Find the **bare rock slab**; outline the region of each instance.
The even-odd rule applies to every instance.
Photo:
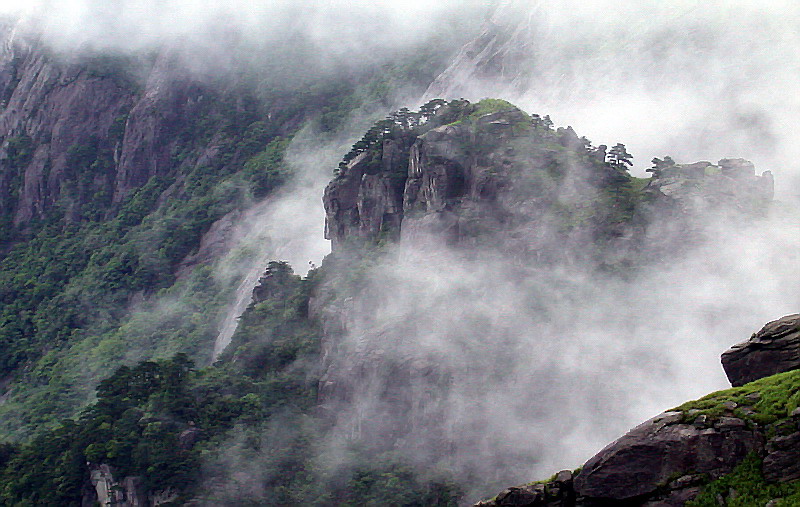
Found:
[[[737,387],[768,376],[793,370],[800,368],[800,314],[793,314],[768,323],[747,341],[734,346],[723,354],[721,359],[723,367],[729,380],[733,386]]]

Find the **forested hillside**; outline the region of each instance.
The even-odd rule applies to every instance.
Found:
[[[232,249],[230,224],[246,209],[266,199],[294,176],[283,155],[298,129],[311,128],[322,139],[336,135],[354,111],[379,110],[390,102],[397,82],[425,87],[447,50],[422,52],[409,60],[361,70],[350,76],[307,76],[299,94],[277,85],[278,77],[256,73],[212,78],[193,75],[168,48],[153,55],[60,54],[5,27],[2,67],[2,187],[0,191],[2,230],[0,349],[0,383],[3,387],[2,433],[19,440],[77,412],[89,399],[98,381],[121,365],[182,352],[200,364],[208,364],[221,316],[229,302],[237,280],[219,275],[214,265]],[[240,251],[238,263],[257,262],[252,252]]]
[[[202,42],[176,24],[160,36],[111,23],[113,8],[95,26],[108,40],[77,35],[58,23],[30,24],[24,16],[3,22],[0,55],[0,505],[179,505],[460,506],[566,468],[549,479],[508,489],[481,505],[736,505],[791,505],[798,494],[797,324],[795,314],[773,322],[722,358],[734,388],[699,397],[727,385],[716,364],[720,352],[799,302],[792,280],[800,260],[796,204],[787,186],[784,146],[769,121],[738,103],[701,128],[652,129],[680,115],[671,110],[644,120],[632,112],[648,105],[648,92],[689,78],[671,66],[604,65],[631,44],[626,31],[596,31],[584,42],[585,21],[568,23],[577,38],[549,44],[572,14],[511,1],[492,6],[408,10],[365,5],[319,18],[312,8],[232,12],[207,26],[201,12],[180,20],[204,33]],[[687,23],[645,34],[653,53],[673,39],[711,62],[730,41]],[[578,78],[584,75],[600,90],[628,90],[631,102],[593,96]],[[716,162],[688,160],[705,141]],[[730,92],[738,82],[726,74],[713,81]],[[603,449],[598,449],[641,421],[669,408]],[[53,36],[52,30],[71,33],[80,43]],[[676,151],[639,154],[670,143]],[[638,75],[657,76],[638,89]]]

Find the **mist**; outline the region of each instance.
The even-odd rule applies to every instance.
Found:
[[[489,249],[465,253],[437,243],[404,241],[386,251],[366,273],[364,293],[343,303],[354,309],[340,349],[371,361],[370,377],[339,410],[330,439],[320,444],[320,460],[329,463],[344,444],[394,432],[380,388],[391,372],[381,368],[388,363],[411,363],[448,373],[408,395],[417,401],[431,399],[427,387],[441,383],[448,388],[431,402],[430,423],[411,427],[398,447],[423,468],[445,468],[497,487],[546,477],[560,469],[573,469],[633,425],[685,401],[728,386],[718,355],[768,322],[800,308],[800,229],[797,200],[800,195],[800,146],[793,137],[800,129],[800,7],[794,2],[632,2],[561,2],[501,2],[489,25],[502,29],[500,67],[487,72],[477,68],[494,54],[463,51],[428,91],[409,90],[393,99],[397,106],[417,107],[430,97],[504,97],[528,112],[551,116],[558,127],[570,125],[597,144],[623,142],[634,156],[633,174],[643,176],[653,157],[673,156],[680,163],[740,156],[775,174],[778,205],[768,217],[749,224],[709,220],[706,239],[687,253],[645,267],[625,278],[602,277],[576,265],[553,270]],[[420,45],[440,31],[474,31],[491,11],[486,2],[291,1],[273,2],[125,2],[74,1],[0,2],[0,13],[23,15],[28,27],[61,50],[145,51],[174,43],[182,48],[184,61],[199,73],[265,66],[282,45],[299,40],[311,58],[308,72],[336,72],[387,61]],[[216,278],[239,286],[222,323],[213,354],[225,347],[267,261],[288,259],[301,275],[331,250],[323,235],[322,191],[338,161],[371,120],[387,112],[375,109],[354,114],[336,138],[321,139],[321,134],[308,127],[293,140],[287,159],[297,178],[280,193],[254,205],[237,218],[229,255],[216,266]],[[227,457],[248,482],[260,476],[255,458],[234,453]],[[345,371],[355,367],[344,354],[333,365]],[[288,437],[276,423],[269,435],[279,442]],[[438,453],[441,439],[455,443],[451,450]],[[493,491],[472,490],[473,499]]]
[[[796,75],[800,64],[797,36],[800,8],[792,4],[654,2],[617,4],[606,2],[505,2],[486,27],[502,34],[487,45],[486,38],[465,48],[416,105],[429,97],[506,98],[529,112],[550,115],[558,126],[570,125],[597,144],[625,143],[636,158],[632,174],[644,176],[652,157],[670,155],[680,163],[736,157],[754,160],[758,172],[769,170],[775,173],[777,204],[768,218],[750,223],[697,214],[708,235],[688,252],[651,264],[623,279],[599,277],[579,265],[552,272],[535,264],[520,266],[517,257],[497,251],[462,253],[433,241],[404,241],[372,267],[363,295],[342,305],[352,308],[340,355],[329,370],[364,375],[344,407],[336,405],[339,438],[368,441],[394,435],[407,407],[425,405],[397,446],[429,468],[446,466],[462,477],[479,477],[497,487],[547,477],[556,470],[575,468],[629,428],[683,402],[729,386],[719,362],[720,354],[776,318],[798,311],[800,292],[794,283],[799,267],[800,228],[798,224],[799,158],[796,141],[800,104]],[[393,402],[392,379],[397,367],[444,373],[448,377],[411,380],[409,400]],[[433,450],[443,440],[454,444],[448,451]],[[444,384],[440,397],[429,395]]]
[[[235,222],[234,230],[229,241],[229,252],[218,264],[215,270],[217,279],[224,284],[236,283],[236,299],[230,304],[220,324],[219,332],[215,341],[213,357],[217,357],[229,343],[237,327],[238,319],[250,303],[253,290],[270,260],[279,259],[288,262],[297,274],[304,275],[312,268],[320,265],[330,250],[329,242],[323,237],[324,210],[320,204],[320,197],[331,174],[330,167],[334,167],[354,135],[353,128],[362,127],[375,113],[362,112],[349,120],[353,127],[337,135],[325,135],[308,126],[295,135],[284,158],[293,175],[291,181],[274,195],[252,205]]]
[[[651,157],[670,155],[681,163],[740,156],[755,161],[757,170],[775,173],[777,198],[785,202],[768,217],[751,225],[708,219],[706,240],[687,253],[648,266],[626,278],[601,277],[577,265],[552,271],[494,250],[462,252],[431,242],[403,242],[390,250],[368,271],[363,294],[345,302],[352,314],[337,359],[327,366],[344,376],[368,364],[368,374],[344,405],[334,405],[335,427],[326,440],[318,444],[319,462],[347,469],[345,448],[354,442],[367,442],[404,435],[395,447],[422,470],[444,470],[476,482],[467,495],[471,501],[502,486],[545,477],[557,470],[576,468],[606,444],[640,422],[685,401],[728,386],[718,355],[777,317],[798,311],[800,292],[794,283],[800,263],[800,228],[797,221],[798,155],[793,139],[799,106],[795,74],[800,62],[794,31],[800,10],[789,4],[768,11],[749,3],[703,6],[696,2],[648,3],[616,8],[601,2],[578,8],[568,3],[505,4],[492,19],[496,25],[509,24],[518,52],[506,56],[501,74],[483,75],[461,59],[422,95],[399,99],[397,104],[415,107],[430,97],[505,97],[529,112],[549,114],[558,125],[570,125],[597,144],[623,142],[635,156],[633,174],[644,175]],[[277,244],[300,245],[296,239],[322,233],[319,195],[338,157],[346,151],[346,139],[325,147],[297,140],[292,156],[304,182],[265,207],[253,231],[280,230]],[[407,397],[427,407],[427,416],[398,431],[397,411],[406,405],[387,402],[383,388],[394,373],[390,364],[409,364],[444,375],[419,381]],[[292,259],[300,273],[328,250],[314,240],[278,257]],[[236,460],[237,483],[252,485],[264,480],[257,459]],[[299,214],[311,213],[301,227],[277,228]],[[346,128],[357,138],[363,117]],[[322,53],[335,60],[344,46]],[[430,389],[446,386],[437,396]]]
[[[648,2],[508,2],[492,17],[492,24],[502,35],[482,53],[475,48],[461,54],[444,76],[427,91],[429,96],[478,98],[501,95],[531,113],[549,114],[557,125],[568,124],[597,144],[623,142],[634,156],[634,174],[643,174],[652,157],[668,155],[683,163],[734,156],[752,159],[758,168],[772,170],[781,183],[777,189],[780,198],[798,196],[798,148],[791,135],[799,128],[800,96],[796,77],[800,64],[800,47],[797,28],[800,23],[800,8],[793,2],[704,2],[690,1]],[[476,61],[485,64],[494,57],[489,73],[474,69]]]
[[[281,81],[298,82],[304,77],[326,74],[340,75],[356,73],[367,66],[383,64],[436,35],[448,34],[448,39],[457,39],[460,34],[474,31],[489,11],[489,6],[479,0],[432,2],[413,0],[401,2],[359,0],[355,1],[329,0],[251,2],[247,0],[214,1],[192,0],[127,0],[116,2],[93,0],[36,0],[29,2],[8,0],[0,3],[0,13],[22,19],[16,30],[35,34],[61,53],[90,52],[143,53],[168,47],[171,52],[181,57],[182,64],[200,76],[234,72],[260,72],[272,80],[277,72]]]
[[[404,442],[412,460],[435,447],[440,437],[454,443],[454,453],[429,457],[432,464],[444,459],[457,475],[477,476],[498,487],[550,476],[556,470],[576,468],[606,444],[638,423],[691,399],[729,386],[718,358],[730,346],[747,338],[765,323],[795,310],[800,303],[800,290],[791,281],[797,274],[800,228],[793,216],[744,227],[718,227],[708,241],[685,256],[647,266],[628,280],[605,277],[575,267],[552,270],[534,265],[520,265],[514,255],[470,252],[469,255],[444,247],[432,249],[409,244],[399,246],[370,271],[366,296],[356,302],[340,362],[332,370],[357,371],[369,364],[409,365],[418,372],[429,368],[449,375],[441,399],[427,401],[428,422],[416,420]],[[395,371],[367,366],[369,381],[357,388],[350,411],[337,406],[340,434],[367,439],[393,431],[398,415],[388,404],[383,388]],[[426,392],[439,383],[422,377],[418,391],[409,395],[418,404],[431,397]]]

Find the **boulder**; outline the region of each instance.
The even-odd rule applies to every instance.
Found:
[[[192,448],[201,436],[201,433],[199,429],[193,426],[183,431],[179,434],[179,446],[181,449],[188,450]]]
[[[758,432],[737,424],[730,424],[707,427],[695,424],[675,423],[675,418],[668,413],[652,419],[638,426],[602,450],[586,463],[574,482],[577,495],[596,499],[620,501],[649,496],[669,483],[671,478],[690,472],[719,477],[729,472],[750,452],[763,448],[763,439]]]
[[[736,345],[722,355],[721,361],[727,376],[733,386],[740,386],[758,379],[780,373],[800,368],[800,314],[793,314],[771,322],[767,324],[747,341]]]
[[[764,459],[763,464],[763,470],[764,476],[768,481],[781,482],[794,481],[800,479],[800,432],[797,431],[789,435],[772,437],[766,446],[767,454]]]
[[[735,177],[742,176],[750,176],[755,175],[755,168],[752,162],[741,158],[727,158],[719,160],[718,165],[721,168],[722,174]]]
[[[477,503],[475,507],[563,507],[574,506],[576,501],[573,486],[573,473],[567,469],[558,473],[551,479],[545,482],[539,482],[517,487],[509,487],[491,500]]]

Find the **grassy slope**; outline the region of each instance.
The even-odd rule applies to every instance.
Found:
[[[763,429],[768,438],[776,434],[797,431],[796,424],[789,415],[800,405],[800,369],[764,378],[739,387],[712,393],[698,400],[686,403],[675,409],[684,412],[686,421],[690,421],[702,414],[714,419],[726,414],[734,415]],[[705,486],[701,496],[687,505],[695,507],[718,506],[718,497],[724,499],[730,507],[761,506],[774,499],[779,500],[777,506],[800,505],[800,481],[779,484],[767,483],[761,472],[761,458],[752,454],[731,473]]]

